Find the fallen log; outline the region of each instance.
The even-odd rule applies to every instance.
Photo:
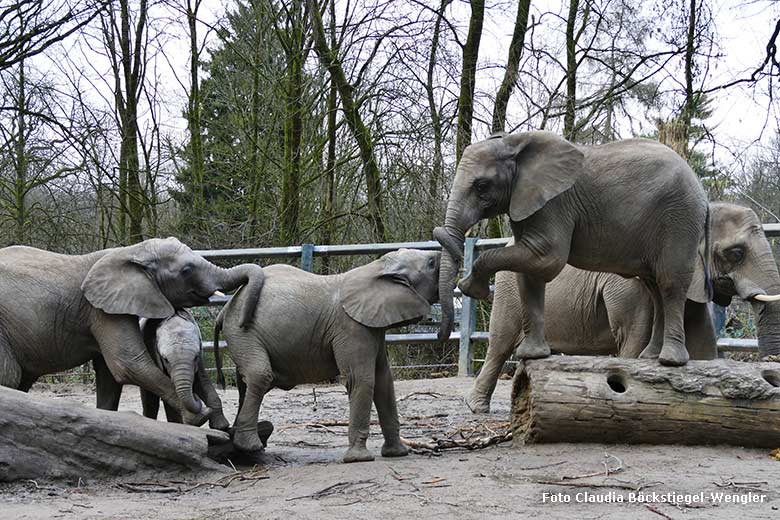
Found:
[[[555,356],[544,359],[523,361],[518,367],[513,381],[511,421],[513,444],[565,442],[680,444],[726,444],[750,447],[777,448],[780,444],[780,363],[745,363],[727,360],[691,361],[684,367],[663,367],[655,360],[570,356]]]
[[[0,387],[0,481],[45,478],[49,479],[109,477],[149,470],[175,472],[206,469],[212,470],[225,468],[207,457],[210,445],[228,442],[228,435],[220,431],[152,420],[130,412],[115,412],[94,409],[81,404],[59,399],[51,399]]]

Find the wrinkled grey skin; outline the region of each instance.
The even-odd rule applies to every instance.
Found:
[[[545,297],[545,335],[554,350],[569,355],[619,355],[623,357],[637,357],[650,339],[653,321],[653,301],[649,290],[641,280],[634,278],[627,279],[614,274],[584,271],[568,266],[548,285]],[[757,317],[759,345],[762,356],[780,355],[780,302],[763,303],[752,298],[757,294],[780,292],[780,278],[771,248],[763,232],[759,219],[751,209],[728,203],[712,203],[711,207],[712,229],[712,275],[714,279],[714,302],[727,306],[733,296],[750,301]],[[487,413],[490,409],[490,400],[504,363],[523,340],[523,306],[519,296],[516,275],[510,272],[499,272],[496,277],[496,286],[491,314],[489,346],[485,363],[466,399],[467,404],[474,413]],[[687,345],[693,359],[714,359],[717,354],[716,338],[704,304],[687,299],[684,320]]]
[[[496,137],[467,146],[458,166],[448,202],[444,227],[434,229],[434,236],[444,247],[439,288],[444,316],[439,338],[447,337],[452,327],[453,313],[451,298],[455,286],[465,233],[480,220],[508,212],[515,241],[515,246],[484,251],[475,262],[470,273],[458,284],[464,294],[480,299],[488,298],[490,277],[500,270],[519,273],[521,295],[526,305],[526,338],[517,353],[522,358],[548,357],[551,351],[544,337],[545,284],[555,278],[567,263],[582,269],[642,277],[652,289],[655,306],[660,309],[654,324],[654,332],[642,357],[657,357],[664,365],[683,365],[688,361],[683,324],[683,310],[689,285],[697,300],[707,300],[704,265],[697,269],[697,248],[705,233],[708,210],[706,196],[696,176],[683,159],[659,142],[635,139],[589,147],[574,145],[549,132],[529,132]]]
[[[372,400],[376,408],[384,440],[382,456],[405,456],[409,451],[400,442],[398,417],[392,378],[384,342],[385,328],[418,321],[429,312],[430,304],[438,300],[439,253],[402,249],[343,274],[324,276],[312,274],[287,265],[273,265],[264,268],[266,280],[253,323],[247,330],[239,326],[237,307],[243,305],[246,295],[242,289],[219,315],[215,327],[215,346],[220,330],[224,331],[230,353],[246,386],[246,393],[235,422],[234,445],[243,451],[257,451],[264,448],[257,435],[258,412],[264,395],[272,388],[290,389],[299,384],[321,382],[340,375],[345,379],[350,403],[348,436],[349,448],[344,457],[344,462],[367,461],[375,459],[366,447]]]
[[[104,250],[85,255],[63,255],[24,246],[13,246],[0,250],[0,385],[27,391],[40,375],[64,371],[98,357],[119,384],[135,384],[159,396],[168,404],[179,410],[188,424],[203,424],[211,411],[195,399],[181,399],[171,381],[157,366],[147,352],[138,323],[138,317],[161,319],[173,316],[175,309],[203,305],[216,290],[229,291],[243,285],[249,301],[256,301],[263,283],[261,267],[247,264],[225,270],[211,264],[175,238],[147,240],[132,246]],[[98,408],[117,409],[119,396],[107,393],[98,402]],[[250,314],[240,318],[245,325],[251,319],[254,306],[250,304]]]
[[[188,310],[177,310],[173,316],[163,319],[140,319],[139,324],[146,348],[158,367],[171,379],[182,402],[202,401],[210,409],[209,424],[211,428],[227,431],[229,424],[223,413],[221,401],[203,366],[202,353],[202,342],[199,327]],[[96,373],[96,388],[98,401],[123,389],[113,378],[101,360],[94,360]],[[140,388],[144,416],[156,419],[159,411],[160,397]],[[182,423],[182,417],[178,410],[164,402],[165,413],[169,422]]]

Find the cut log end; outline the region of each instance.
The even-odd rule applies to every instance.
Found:
[[[773,363],[742,363],[728,360],[694,361],[683,367],[665,367],[652,360],[566,356],[558,356],[540,360],[526,361],[519,365],[513,382],[512,399],[512,427],[514,444],[561,442],[681,444],[727,444],[750,447],[777,447],[780,442],[780,366]]]

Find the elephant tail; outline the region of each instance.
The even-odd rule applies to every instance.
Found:
[[[710,268],[711,256],[711,210],[708,202],[705,220],[704,239],[704,256],[703,260],[704,270],[704,280],[708,301],[712,300],[714,296],[714,291]]]
[[[219,349],[219,336],[223,326],[225,311],[228,306],[224,306],[217,317],[214,326],[214,337],[213,344],[215,363],[217,374],[217,379],[218,383],[224,391],[226,388],[226,383],[222,367],[221,357]]]

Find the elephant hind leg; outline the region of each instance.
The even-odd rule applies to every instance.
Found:
[[[21,384],[23,377],[23,372],[10,347],[7,343],[4,338],[0,337],[0,386],[10,387],[9,388],[22,390]],[[27,391],[28,388],[22,391]]]
[[[664,302],[657,284],[652,280],[647,279],[643,281],[651,296],[653,311],[653,321],[651,337],[648,343],[639,355],[640,358],[644,358],[655,359],[659,357],[663,346],[664,332]]]
[[[234,342],[235,346],[231,347],[231,353],[238,352],[252,352],[251,359],[244,355],[233,355],[245,386],[245,395],[234,424],[233,444],[239,450],[249,452],[255,452],[263,450],[264,446],[258,434],[258,420],[259,410],[264,396],[271,388],[273,381],[273,373],[268,354],[264,348],[258,348],[255,344],[242,348]]]

